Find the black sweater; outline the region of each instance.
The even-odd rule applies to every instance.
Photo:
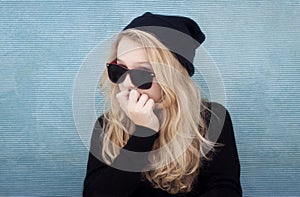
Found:
[[[102,117],[99,117],[95,125],[92,136],[87,168],[86,176],[84,181],[83,196],[92,197],[160,197],[174,196],[195,197],[238,197],[242,196],[242,191],[240,183],[240,165],[234,135],[233,128],[230,116],[228,112],[222,105],[215,103],[206,103],[213,113],[206,110],[202,114],[205,119],[207,124],[211,125],[211,132],[218,128],[223,129],[217,141],[225,146],[217,147],[215,151],[208,154],[212,159],[202,163],[196,182],[191,192],[172,195],[160,189],[153,188],[149,182],[141,179],[141,172],[130,172],[117,169],[107,165],[97,159],[100,158],[100,151],[101,149],[99,136],[102,131]],[[159,134],[157,133],[148,137],[140,137],[132,135],[123,149],[139,152],[145,152],[150,151],[155,140]],[[127,159],[129,165],[136,161],[132,160],[126,156],[121,152],[112,163],[116,164]],[[156,133],[148,128],[136,125],[136,132],[148,132]],[[222,113],[226,120],[222,119]],[[147,161],[138,161],[142,163]]]

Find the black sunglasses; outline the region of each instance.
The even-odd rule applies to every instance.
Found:
[[[155,74],[151,72],[145,70],[139,69],[129,69],[121,65],[118,64],[114,61],[110,63],[107,63],[107,68],[109,79],[114,83],[118,84],[123,82],[126,77],[127,73],[130,75],[131,83],[132,81],[133,85],[140,89],[150,89],[152,85],[153,77],[155,77]]]

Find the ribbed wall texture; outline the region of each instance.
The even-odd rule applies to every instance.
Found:
[[[73,115],[72,98],[74,83],[80,67],[88,53],[97,45],[121,29],[133,18],[147,11],[164,14],[173,14],[189,16],[198,22],[207,37],[203,45],[210,54],[220,70],[226,93],[226,106],[232,116],[241,164],[241,178],[244,196],[300,196],[300,156],[299,152],[300,134],[300,67],[300,1],[221,1],[217,2],[207,1],[135,1],[4,1],[0,2],[0,157],[0,196],[80,196],[85,173],[88,151],[77,131]]]

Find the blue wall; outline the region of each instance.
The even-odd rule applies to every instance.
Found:
[[[88,151],[77,131],[73,115],[72,100],[73,87],[76,75],[87,54],[98,44],[102,42],[113,33],[117,32],[133,18],[147,11],[151,11],[155,13],[184,15],[194,18],[208,37],[203,45],[213,58],[221,73],[226,93],[226,106],[231,114],[234,126],[241,163],[241,180],[245,196],[300,196],[299,186],[300,174],[299,134],[300,120],[300,38],[300,1],[223,1],[217,2],[205,1],[147,1],[143,2],[135,1],[90,1],[86,2],[64,1],[0,1],[0,146],[0,196],[80,196],[85,172]]]

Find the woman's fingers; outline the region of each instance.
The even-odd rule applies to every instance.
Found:
[[[130,119],[137,124],[140,125],[146,126],[155,130],[158,131],[159,127],[159,122],[154,110],[156,106],[154,100],[150,98],[147,94],[141,94],[136,90],[131,90],[130,92],[128,91],[124,91],[117,94],[117,99],[119,102],[121,107]]]
[[[153,99],[150,98],[146,103],[144,106],[145,110],[149,111],[153,111],[155,107],[155,103]]]
[[[146,94],[142,94],[139,99],[137,103],[137,107],[142,108],[143,108],[146,103],[148,99],[148,95]]]
[[[128,116],[128,109],[127,111],[128,103],[129,91],[122,91],[116,94],[117,101],[118,101],[121,108]]]
[[[145,105],[149,98],[147,94],[141,94],[135,90],[132,90],[130,93],[129,97],[128,106],[128,107],[132,109],[129,111],[139,111],[143,110]]]
[[[129,106],[133,106],[136,105],[137,102],[139,97],[140,97],[140,96],[139,92],[133,89],[133,90],[130,91],[129,95],[129,99],[128,104]]]
[[[117,92],[116,96],[118,100],[121,99],[128,100],[129,95],[129,91],[122,91],[118,93]]]

